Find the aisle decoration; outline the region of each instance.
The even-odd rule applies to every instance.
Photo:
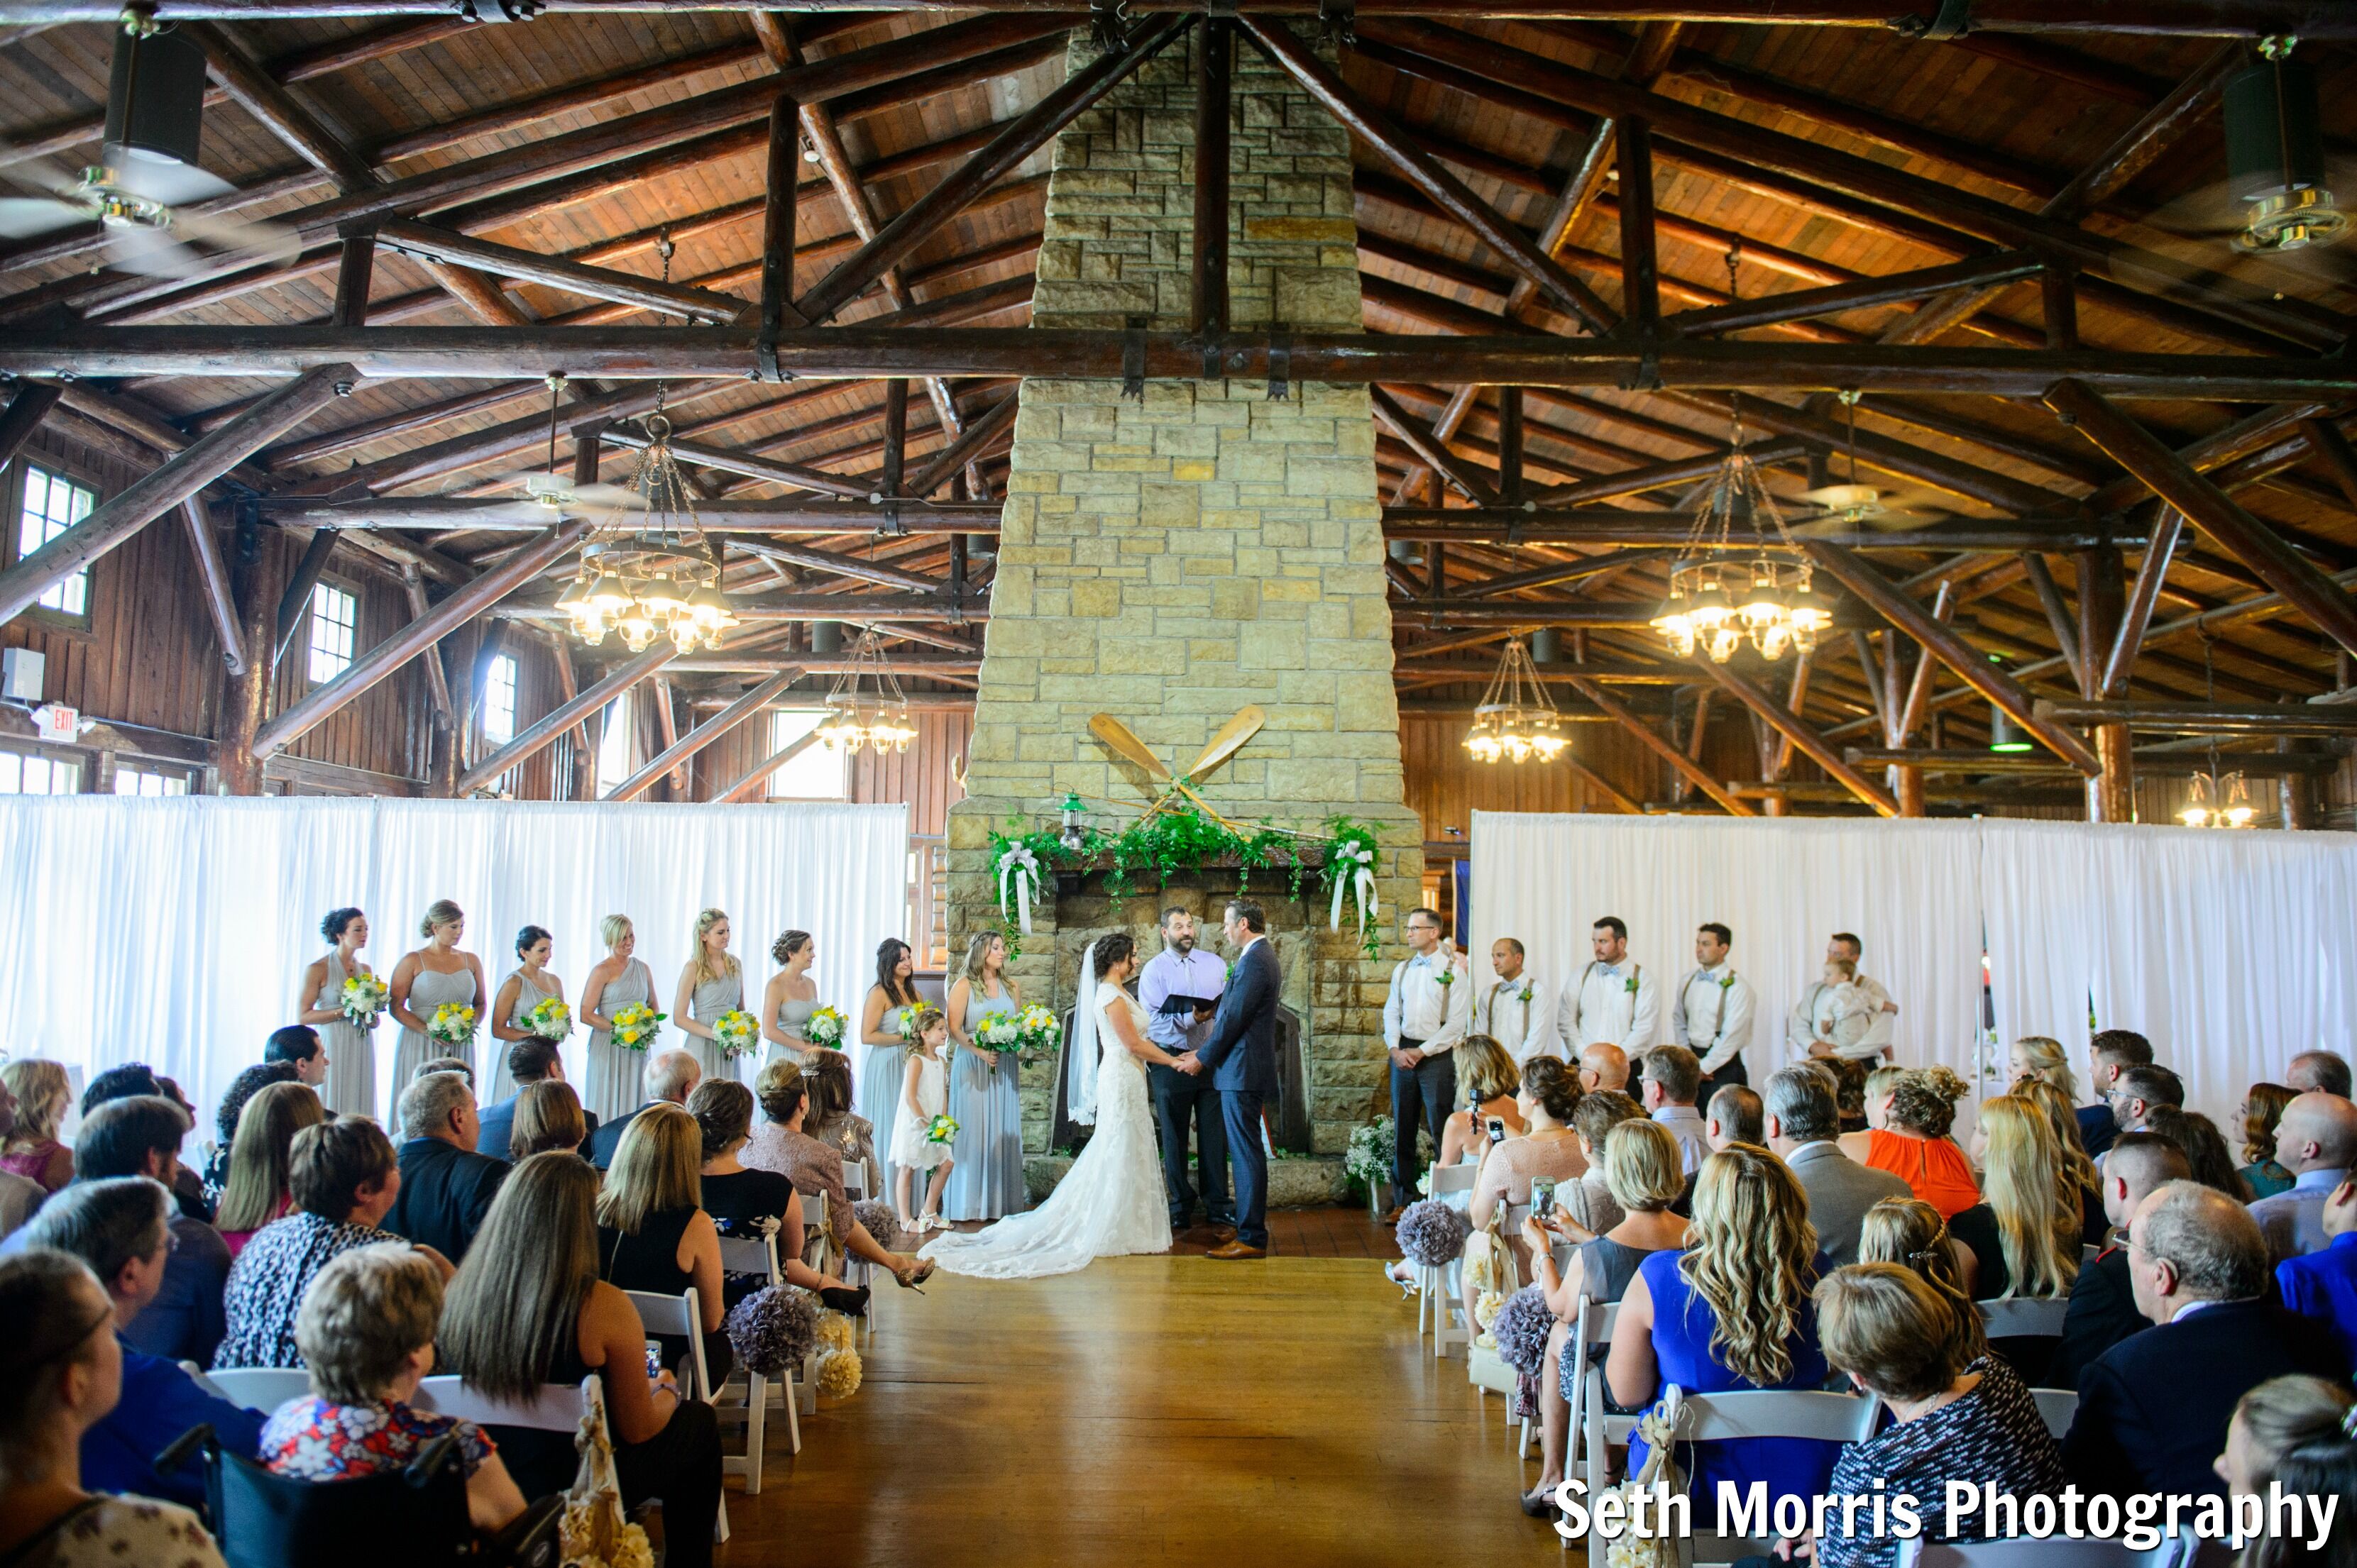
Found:
[[[642,1051],[650,1049],[658,1036],[661,1026],[669,1016],[642,1003],[628,1004],[614,1015],[609,1038],[613,1045],[625,1049]]]
[[[538,1037],[549,1040],[562,1040],[568,1036],[572,1029],[572,1015],[568,1004],[560,998],[551,997],[540,1001],[526,1014],[524,1022],[529,1031]]]
[[[831,1005],[818,1007],[802,1024],[802,1038],[809,1044],[824,1048],[839,1050],[847,1026],[847,1018],[842,1011]]]
[[[759,1025],[752,1015],[739,1009],[731,1009],[721,1014],[712,1025],[716,1043],[724,1059],[734,1059],[758,1047],[759,1037]]]
[[[582,1457],[576,1477],[565,1495],[558,1532],[562,1563],[568,1568],[653,1568],[652,1548],[643,1527],[629,1520],[622,1504],[601,1384],[590,1384],[587,1410],[581,1419],[574,1445]]]
[[[815,1388],[819,1395],[830,1401],[839,1401],[850,1398],[857,1391],[864,1379],[864,1365],[857,1349],[847,1347],[828,1351],[820,1357],[816,1370]]]
[[[899,1238],[899,1219],[889,1201],[879,1197],[860,1199],[853,1205],[853,1219],[879,1244],[889,1249]]]
[[[1372,829],[1338,816],[1328,822],[1331,831],[1325,878],[1330,888],[1329,929],[1340,929],[1347,895],[1355,909],[1359,940],[1372,956],[1376,947],[1368,943],[1369,924],[1380,914],[1374,873],[1380,853]]]
[[[471,1045],[477,1023],[477,1012],[471,1005],[456,1003],[447,1003],[438,1006],[427,1025],[425,1032],[430,1038],[441,1044],[455,1047],[465,1047]]]
[[[1543,1368],[1545,1345],[1555,1321],[1545,1304],[1543,1289],[1534,1284],[1523,1287],[1506,1299],[1490,1326],[1501,1360],[1523,1376],[1537,1376]]]
[[[1382,1187],[1391,1179],[1396,1124],[1390,1114],[1382,1114],[1372,1122],[1354,1129],[1347,1144],[1344,1166],[1347,1178],[1364,1186],[1371,1207],[1379,1205]],[[1419,1127],[1417,1133],[1417,1156],[1420,1165],[1427,1165],[1435,1156],[1435,1148],[1428,1130]],[[1416,1185],[1418,1192],[1429,1192],[1429,1170],[1426,1170]],[[1394,1203],[1405,1203],[1408,1194],[1394,1194]]]
[[[953,1143],[960,1132],[960,1123],[952,1117],[944,1112],[932,1117],[927,1124],[926,1136],[928,1142],[934,1144],[948,1144]]]
[[[818,1339],[820,1307],[813,1293],[792,1285],[770,1285],[748,1295],[728,1313],[723,1324],[739,1363],[769,1379],[783,1380],[810,1355]]]
[[[855,1348],[856,1330],[852,1319],[844,1313],[825,1309],[820,1316],[817,1335],[817,1348],[822,1354],[830,1351]]]
[[[389,1004],[390,989],[386,983],[374,973],[363,973],[348,978],[340,990],[339,1004],[343,1016],[353,1026],[364,1031],[373,1029]]]
[[[1408,1206],[1403,1212],[1396,1227],[1397,1242],[1404,1255],[1411,1262],[1426,1267],[1443,1268],[1463,1256],[1472,1230],[1468,1216],[1438,1199],[1426,1199]]]

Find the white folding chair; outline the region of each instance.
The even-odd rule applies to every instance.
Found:
[[[1493,1389],[1511,1398],[1516,1384],[1516,1373],[1492,1348],[1484,1348],[1471,1343],[1472,1324],[1468,1323],[1468,1381],[1483,1393]],[[1513,1295],[1525,1283],[1512,1243],[1533,1211],[1531,1205],[1502,1205],[1501,1223],[1507,1242],[1494,1264],[1501,1300]]]
[[[2037,1402],[2040,1415],[2052,1436],[2059,1442],[2066,1435],[2074,1417],[2079,1397],[2074,1390],[2032,1389],[2031,1392]]]
[[[1564,1354],[1572,1359],[1573,1372],[1569,1386],[1584,1391],[1589,1368],[1587,1350],[1591,1344],[1609,1345],[1617,1321],[1619,1304],[1596,1303],[1583,1295],[1577,1300],[1575,1316],[1567,1326]],[[1568,1425],[1564,1463],[1566,1475],[1582,1453],[1583,1426],[1578,1410],[1574,1410]],[[1519,1449],[1521,1457],[1528,1457],[1532,1423],[1527,1418],[1522,1424]]]
[[[2029,1540],[1943,1544],[1913,1540],[1899,1542],[1898,1568],[2186,1568],[2194,1561],[2195,1548],[2190,1537],[2169,1537],[2151,1549],[2137,1551],[2115,1541],[2097,1540]]]
[[[723,1386],[723,1392],[742,1375],[745,1390],[743,1411],[747,1443],[744,1455],[724,1455],[724,1475],[734,1474],[745,1477],[747,1496],[759,1495],[761,1489],[767,1412],[772,1391],[780,1395],[790,1434],[790,1453],[799,1454],[801,1444],[797,1403],[790,1374],[785,1386],[774,1388],[765,1375],[740,1364]],[[742,1239],[723,1237],[719,1241],[723,1273],[758,1275],[775,1286],[783,1279],[776,1257],[775,1238]],[[734,1408],[716,1405],[733,1424]]]
[[[1591,1531],[1585,1544],[1592,1563],[1605,1562],[1609,1543],[1593,1532],[1592,1512],[1596,1499],[1601,1496],[1609,1476],[1609,1450],[1614,1445],[1624,1445],[1636,1423],[1637,1416],[1606,1411],[1601,1368],[1591,1364],[1585,1367],[1581,1407],[1573,1412],[1579,1442],[1584,1449],[1583,1465],[1591,1515]],[[1566,1550],[1573,1544],[1570,1536],[1558,1530],[1559,1545]],[[1617,1316],[1618,1306],[1604,1309]],[[1566,1460],[1566,1474],[1570,1474],[1570,1462]]]
[[[1872,1398],[1811,1391],[1749,1391],[1682,1397],[1685,1413],[1679,1427],[1679,1443],[1752,1438],[1803,1439],[1840,1443],[1862,1442],[1873,1434],[1880,1402]],[[1698,1528],[1692,1538],[1681,1538],[1677,1546],[1682,1568],[1692,1568],[1696,1561],[1730,1562],[1753,1553],[1758,1543],[1721,1537]],[[1698,1519],[1713,1504],[1714,1498],[1696,1499]]]
[[[311,1391],[307,1370],[300,1369],[221,1369],[203,1374],[202,1381],[221,1397],[247,1409],[271,1412],[288,1401],[307,1395]]]
[[[851,1253],[846,1246],[839,1262],[840,1276],[854,1288],[865,1286],[871,1288],[875,1266],[872,1262]],[[846,1161],[845,1165],[843,1181],[846,1200],[856,1204],[866,1197],[866,1168],[864,1164]],[[871,1340],[874,1331],[874,1315],[872,1310],[858,1322],[863,1337]],[[812,1223],[807,1203],[804,1209],[804,1225]]]
[[[702,1402],[714,1403],[714,1391],[710,1384],[697,1292],[691,1286],[679,1296],[636,1291],[624,1292],[640,1315],[643,1329],[651,1339],[658,1335],[683,1337],[689,1340],[689,1396]],[[715,1527],[716,1542],[726,1543],[730,1533],[724,1496]]]
[[[422,1380],[412,1403],[416,1407],[483,1425],[492,1424],[569,1434],[576,1432],[583,1417],[603,1402],[600,1375],[592,1371],[580,1384],[544,1383],[534,1396],[525,1401],[504,1401],[468,1387],[459,1375],[434,1375]]]
[[[1989,1338],[2036,1337],[2061,1337],[2068,1308],[2068,1299],[2006,1298],[1977,1303],[1984,1320],[1985,1332]]]
[[[1413,1266],[1418,1290],[1420,1336],[1428,1329],[1436,1335],[1436,1359],[1441,1352],[1438,1336],[1449,1320],[1448,1303],[1454,1299],[1460,1264],[1451,1264],[1437,1268],[1417,1264]],[[1469,1164],[1434,1166],[1431,1173],[1432,1197],[1437,1198],[1457,1192],[1471,1193],[1479,1167]]]

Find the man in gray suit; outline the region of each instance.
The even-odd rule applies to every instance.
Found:
[[[1836,1267],[1857,1262],[1863,1216],[1874,1204],[1885,1198],[1910,1197],[1910,1189],[1900,1177],[1860,1165],[1841,1152],[1836,1140],[1839,1130],[1837,1104],[1826,1075],[1808,1066],[1778,1070],[1763,1085],[1763,1120],[1769,1147],[1783,1159],[1806,1193],[1810,1219],[1823,1248]]]

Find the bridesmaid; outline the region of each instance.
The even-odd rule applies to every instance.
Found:
[[[421,1065],[429,1060],[448,1056],[475,1065],[474,1045],[451,1046],[429,1036],[425,1030],[437,1006],[453,1003],[475,1006],[480,1012],[489,989],[479,957],[457,947],[464,934],[464,912],[453,902],[444,898],[430,905],[419,926],[426,945],[404,956],[395,967],[390,985],[390,1009],[404,1027],[397,1039],[391,1093],[393,1137],[402,1137],[398,1118],[399,1099]]]
[[[478,1095],[483,1106],[511,1097],[517,1090],[507,1063],[507,1045],[533,1036],[526,1020],[533,1008],[545,999],[564,1000],[562,980],[547,969],[553,951],[553,936],[545,928],[529,924],[520,930],[514,945],[520,966],[504,979],[490,1011],[490,1032],[497,1042],[487,1090]]]
[[[586,1074],[580,1093],[585,1109],[597,1116],[601,1123],[618,1121],[637,1109],[643,1101],[642,1079],[648,1051],[614,1046],[609,1033],[614,1015],[634,1004],[652,1004],[653,984],[650,965],[636,958],[633,923],[625,915],[607,916],[600,924],[600,935],[608,950],[586,979],[578,1016],[589,1026]]]
[[[778,938],[771,950],[773,961],[781,967],[766,984],[761,1011],[761,1033],[773,1047],[767,1059],[804,1065],[810,1052],[818,1049],[802,1037],[802,1026],[818,1007],[817,984],[808,975],[816,953],[810,933],[790,929]]]
[[[358,955],[368,944],[370,928],[364,913],[355,907],[331,910],[321,922],[321,936],[333,946],[329,954],[307,968],[298,989],[296,1022],[318,1028],[329,1058],[328,1077],[320,1090],[324,1105],[339,1115],[375,1116],[373,1034],[352,1024],[342,1012],[342,988],[349,979],[373,973]]]
[[[1006,973],[1006,945],[999,932],[978,932],[970,943],[963,969],[946,996],[949,1028],[955,1045],[949,1093],[949,1112],[960,1128],[941,1211],[950,1220],[991,1220],[1023,1210],[1026,1197],[1017,1058],[978,1047],[973,1036],[988,1014],[1017,1011],[1021,1005],[1018,987]]]
[[[893,1126],[910,1055],[899,1029],[907,1011],[922,1004],[913,984],[913,952],[907,941],[888,937],[877,950],[877,979],[863,1004],[859,1037],[869,1049],[859,1073],[856,1109],[876,1126],[888,1130],[876,1155],[880,1186],[874,1197],[893,1193],[896,1168],[889,1160],[888,1130]]]
[[[728,917],[718,908],[707,908],[699,914],[693,928],[692,958],[682,972],[676,987],[671,1022],[688,1036],[684,1046],[696,1057],[704,1079],[737,1079],[740,1071],[724,1058],[710,1023],[727,1011],[743,1008],[743,980],[740,963],[727,950],[731,933]]]

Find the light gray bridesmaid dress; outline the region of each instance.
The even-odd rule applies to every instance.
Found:
[[[804,1000],[788,997],[781,1002],[775,1023],[780,1031],[797,1041],[803,1041],[802,1026],[820,1005],[818,999]],[[804,1042],[799,1047],[781,1046],[771,1041],[764,1060],[790,1059],[798,1066],[804,1065],[813,1052],[823,1047],[813,1047]]]
[[[588,1036],[585,1073],[580,1090],[584,1107],[605,1123],[628,1114],[643,1101],[643,1074],[648,1050],[619,1047],[612,1043],[609,1030],[593,1028]],[[651,972],[646,961],[634,958],[602,990],[596,1011],[609,1018],[632,1004],[650,1004],[653,993]]]
[[[904,1086],[909,1052],[898,1043],[866,1047],[866,1058],[859,1070],[855,1109],[876,1127],[885,1131],[877,1140],[877,1161],[881,1187],[872,1197],[892,1197],[896,1169],[889,1158],[889,1131],[896,1120],[898,1101]],[[881,1016],[880,1032],[897,1038],[906,1006],[888,1006]]]
[[[512,1096],[518,1090],[507,1060],[507,1052],[513,1043],[490,1036],[486,1026],[487,1049],[493,1055],[487,1072],[481,1075],[486,1080],[478,1094],[479,1104],[488,1105]],[[557,996],[554,991],[542,991],[519,967],[510,977],[519,981],[517,994],[507,1025],[511,1027],[528,1030],[528,1015],[540,1002]]]
[[[322,1091],[323,1104],[339,1115],[375,1116],[375,1075],[373,1036],[341,1016],[317,1027],[330,1060]],[[352,974],[344,969],[338,952],[331,949],[326,960],[326,972],[321,992],[313,1004],[314,1009],[341,1009],[343,986]],[[360,972],[372,972],[362,963]]]
[[[393,1134],[396,1140],[404,1135],[397,1123],[400,1097],[424,1062],[447,1055],[468,1061],[471,1068],[478,1059],[474,1042],[456,1047],[427,1036],[423,1031],[404,1026],[397,1040],[391,1092]],[[473,968],[465,965],[447,974],[421,966],[411,986],[407,1007],[415,1015],[429,1021],[439,1005],[456,1003],[483,1008],[483,999],[478,997]],[[478,1038],[482,1031],[482,1021],[478,1015]]]
[[[953,1150],[954,1163],[945,1187],[942,1212],[950,1220],[993,1220],[1026,1208],[1018,1066],[978,1047],[960,1046],[952,1052],[948,1112],[960,1125]],[[994,1012],[1017,1010],[1011,995],[984,996],[980,985],[970,983],[962,1030],[971,1041],[985,1016]]]
[[[743,971],[719,978],[699,981],[691,996],[690,1015],[695,1021],[708,1025],[729,1010],[741,1010],[743,1005]],[[724,1058],[717,1042],[683,1032],[682,1045],[695,1055],[705,1079],[740,1079],[749,1076],[744,1063],[758,1069],[759,1054],[748,1051],[744,1058],[733,1062]]]

